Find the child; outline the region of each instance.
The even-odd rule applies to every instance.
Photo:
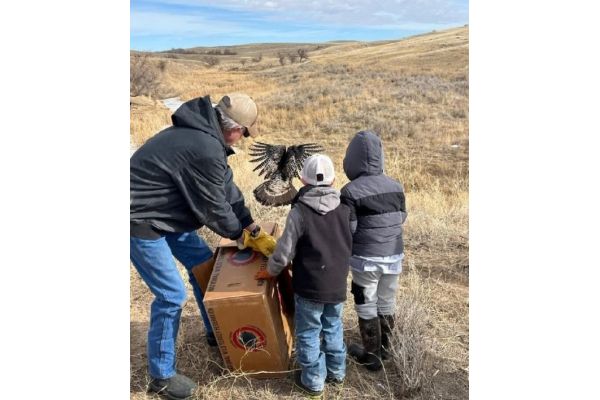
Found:
[[[362,131],[357,133],[348,146],[343,164],[344,171],[350,181],[341,189],[341,201],[351,208],[351,222],[353,229],[353,244],[350,262],[352,273],[352,288],[363,346],[351,344],[348,349],[349,354],[369,369],[375,371],[382,368],[381,360],[389,357],[390,336],[394,326],[394,318],[398,277],[402,269],[403,249],[402,226],[407,216],[403,187],[400,183],[384,174],[384,157],[381,141],[377,134],[371,131]]]
[[[276,276],[292,261],[292,280],[295,296],[295,328],[297,361],[302,368],[294,375],[295,384],[309,395],[320,396],[326,382],[336,384],[342,383],[345,377],[346,348],[343,339],[342,312],[345,299],[352,239],[350,227],[350,208],[340,203],[340,192],[331,186],[335,178],[334,168],[331,159],[325,155],[315,154],[305,161],[300,177],[305,186],[299,192],[293,201],[283,234],[277,243],[274,253],[269,259],[266,270],[257,273],[257,279],[264,279]]]

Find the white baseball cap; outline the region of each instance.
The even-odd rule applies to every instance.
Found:
[[[301,177],[306,184],[317,186],[328,186],[332,184],[335,177],[334,166],[332,161],[328,156],[320,154],[314,154],[305,160],[301,173]]]

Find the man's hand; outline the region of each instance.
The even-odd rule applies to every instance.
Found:
[[[273,279],[276,277],[271,275],[270,275],[266,268],[265,269],[259,270],[255,275],[255,279],[258,280]]]
[[[249,230],[244,229],[241,239],[241,247],[238,241],[238,247],[243,248],[249,247],[256,251],[260,252],[267,257],[271,256],[274,251],[276,244],[276,240],[270,235],[265,232],[260,228],[252,232],[247,231]]]
[[[252,232],[258,229],[259,230],[261,229],[259,225],[258,225],[254,222],[244,228],[246,230],[250,232]]]
[[[248,246],[244,244],[245,242],[245,235],[246,231],[250,232],[251,236],[253,234],[257,234],[261,230],[260,226],[253,222],[253,223],[243,228],[242,235],[237,239],[236,240],[237,247],[241,250],[246,248]]]

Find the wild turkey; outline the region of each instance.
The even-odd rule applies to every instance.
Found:
[[[289,204],[297,193],[296,189],[292,183],[294,177],[300,178],[299,172],[301,171],[304,160],[313,154],[323,151],[323,148],[317,144],[313,143],[294,145],[287,147],[284,145],[273,145],[260,142],[256,142],[250,148],[250,156],[257,157],[249,161],[259,163],[252,171],[260,169],[259,176],[264,175],[265,182],[256,187],[253,192],[258,202],[264,205],[271,206],[281,206]]]

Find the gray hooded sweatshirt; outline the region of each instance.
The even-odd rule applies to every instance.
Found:
[[[296,208],[292,208],[288,215],[282,236],[278,239],[276,249],[268,261],[267,270],[271,276],[277,276],[294,258],[296,254],[296,245],[301,236],[304,234],[304,225],[301,212]],[[336,208],[340,205],[340,192],[334,188],[328,186],[326,187],[315,187],[308,191],[298,198],[298,202],[303,203],[317,212],[322,215],[326,214]]]
[[[351,222],[355,227],[353,237],[352,258],[351,262],[354,270],[357,258],[370,258],[376,260],[386,260],[394,261],[401,260],[403,253],[403,232],[402,225],[405,221],[407,216],[403,186],[397,181],[383,174],[384,164],[384,157],[381,140],[373,131],[362,131],[357,133],[348,146],[343,164],[344,172],[351,181],[341,189],[341,201],[351,208]]]

